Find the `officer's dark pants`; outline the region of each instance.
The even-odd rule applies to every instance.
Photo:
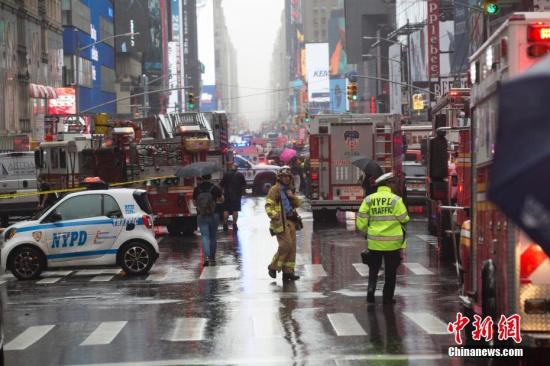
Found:
[[[372,263],[369,267],[368,291],[373,293],[376,289],[378,274],[382,263],[382,259],[384,259],[385,273],[385,281],[383,289],[383,300],[389,300],[393,299],[396,282],[396,272],[401,260],[400,258],[401,250],[389,251],[382,251],[368,250],[373,254]]]

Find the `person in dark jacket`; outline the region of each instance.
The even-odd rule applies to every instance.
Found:
[[[197,209],[197,222],[200,230],[203,247],[204,262],[204,266],[216,265],[217,233],[219,223],[215,208],[222,195],[220,188],[211,182],[211,175],[206,175],[201,177],[201,183],[193,190],[193,201]],[[207,201],[207,207],[201,204],[204,200],[203,194],[211,195]]]
[[[228,171],[224,175],[220,184],[224,192],[224,202],[223,225],[224,232],[228,230],[228,226],[227,224],[230,213],[233,218],[233,231],[238,230],[237,221],[239,212],[241,209],[241,199],[245,192],[247,184],[244,175],[237,170],[237,165],[230,162]]]

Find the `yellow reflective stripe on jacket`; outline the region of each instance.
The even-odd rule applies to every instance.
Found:
[[[368,212],[358,212],[357,216],[363,218],[367,218],[368,220],[369,216]]]
[[[371,240],[384,241],[391,241],[402,240],[403,238],[403,236],[402,235],[398,236],[383,236],[367,235],[367,239]]]
[[[370,196],[367,196],[363,201],[356,216],[356,228],[361,232],[366,234],[368,228],[369,222]]]

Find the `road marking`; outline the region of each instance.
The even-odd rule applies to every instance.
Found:
[[[237,268],[237,265],[221,265],[219,266],[214,266],[204,267],[200,277],[203,280],[212,279],[237,278],[241,275]]]
[[[363,277],[368,277],[369,272],[369,268],[366,264],[360,263],[354,263],[351,265],[353,265],[358,273]]]
[[[322,265],[323,264],[305,264],[304,266],[309,277],[323,277],[327,276],[327,274]]]
[[[329,320],[337,336],[364,336],[368,334],[365,331],[361,326],[352,313],[333,313],[331,314],[327,314]]]
[[[268,313],[263,313],[265,314],[254,316],[252,318],[254,334],[256,338],[264,338],[281,337],[283,336],[283,332],[280,320],[278,317],[274,316],[276,314]]]
[[[428,235],[417,235],[418,238],[430,245],[437,245],[437,241],[438,241],[436,236]]]
[[[70,275],[70,274],[74,272],[72,270],[69,270],[65,271],[45,271],[41,273],[41,276],[44,277],[62,277]]]
[[[418,263],[403,263],[404,266],[416,275],[433,275],[434,273]]]
[[[108,274],[117,275],[121,273],[122,271],[122,269],[120,268],[112,268],[108,269],[103,269],[101,273],[104,274]]]
[[[125,326],[127,323],[127,321],[110,321],[108,322],[102,322],[83,342],[79,345],[83,346],[98,345],[103,345],[110,344]]]
[[[44,325],[40,326],[32,326],[28,328],[22,333],[12,340],[12,341],[5,345],[4,349],[7,351],[16,350],[24,350],[38,341],[43,337],[56,326],[54,325]]]
[[[447,328],[447,324],[445,323],[435,316],[429,313],[425,312],[403,312],[404,315],[423,329],[426,333],[431,334],[448,334]]]
[[[100,275],[96,276],[91,279],[90,278],[90,282],[107,282],[114,278],[114,275]]]
[[[101,275],[103,272],[103,270],[99,269],[88,269],[86,270],[80,270],[75,273],[75,276],[94,276]]]
[[[162,281],[166,279],[167,275],[168,274],[150,274],[146,279],[146,281]]]
[[[187,341],[199,341],[204,339],[204,331],[207,323],[207,319],[203,318],[177,318],[175,322],[175,326],[171,337],[165,339],[172,342]]]
[[[64,277],[47,277],[49,278],[45,278],[36,282],[38,284],[52,284],[57,282],[63,278]]]

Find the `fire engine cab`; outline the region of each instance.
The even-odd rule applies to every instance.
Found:
[[[550,12],[513,13],[470,58],[471,82],[472,150],[477,153],[472,155],[471,180],[471,220],[465,222],[462,229],[460,248],[463,283],[460,299],[467,312],[492,317],[497,322],[501,315],[510,316],[518,313],[521,317],[522,347],[550,347],[550,308],[548,304],[550,297],[550,260],[537,244],[533,242],[487,199],[486,190],[491,177],[491,166],[495,149],[514,148],[510,146],[496,146],[498,86],[500,82],[525,71],[547,54],[550,44]]]

